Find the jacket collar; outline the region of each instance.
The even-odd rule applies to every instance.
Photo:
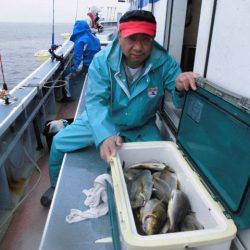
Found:
[[[109,49],[108,55],[107,60],[108,58],[108,63],[111,69],[116,72],[119,72],[121,68],[122,60],[122,53],[120,45],[117,36]],[[167,57],[163,54],[167,55],[167,51],[159,44],[155,41],[154,40],[154,44],[153,49],[150,56],[146,62],[145,64],[145,68],[146,68],[150,65],[152,65],[150,70],[153,70],[157,68],[163,64],[166,61]]]
[[[108,56],[108,63],[110,67],[113,71],[118,72],[120,71],[122,58],[122,53],[121,48],[117,37],[112,43]]]

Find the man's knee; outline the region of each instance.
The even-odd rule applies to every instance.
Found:
[[[64,151],[62,150],[64,147],[64,140],[65,134],[63,130],[60,131],[60,132],[56,134],[53,138],[53,142],[52,145],[54,148],[55,149],[60,151]]]

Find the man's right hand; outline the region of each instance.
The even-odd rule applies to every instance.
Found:
[[[116,154],[117,149],[122,146],[122,137],[120,136],[112,136],[110,137],[109,137],[105,140],[103,142],[100,148],[100,155],[102,159],[108,163],[110,162],[112,156],[113,158]]]

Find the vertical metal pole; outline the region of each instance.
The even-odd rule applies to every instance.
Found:
[[[11,194],[9,188],[9,186],[6,173],[5,171],[4,164],[1,166],[0,167],[0,210],[11,209],[11,208],[13,204]],[[0,220],[2,220],[2,218],[0,215]]]
[[[208,77],[207,76],[208,66],[209,61],[210,51],[212,40],[214,25],[215,18],[217,5],[217,0],[214,0],[212,16],[211,20],[211,24],[209,34],[209,38],[207,48],[206,58],[204,70],[204,78]]]
[[[51,46],[53,49],[54,45],[54,0],[53,1],[53,11],[52,24],[52,44]]]
[[[3,67],[1,55],[0,53],[0,63],[2,75],[3,81],[3,89],[7,91],[8,89],[5,79]]]
[[[76,21],[78,14],[78,0],[77,0],[76,9],[75,17],[75,21]]]
[[[39,151],[43,149],[43,145],[40,134],[40,130],[38,125],[38,121],[37,118],[38,120],[37,116],[33,121],[33,125],[36,139],[37,143],[37,148],[35,149]]]
[[[170,37],[171,39],[172,24],[173,8],[174,4],[174,0],[171,0],[170,5],[171,3],[170,7],[171,5],[170,10],[169,25],[168,39],[167,46],[167,50],[169,53],[170,44],[171,40]]]

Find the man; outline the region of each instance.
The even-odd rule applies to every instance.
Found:
[[[90,6],[90,11],[87,13],[86,20],[88,24],[91,29],[92,33],[94,33],[94,34],[103,29],[103,27],[99,22],[100,20],[99,15],[100,9],[96,6],[92,6],[91,8]]]
[[[88,68],[95,54],[99,51],[100,51],[100,42],[98,38],[97,38],[92,34],[90,29],[86,21],[82,20],[77,20],[74,25],[73,32],[70,38],[70,41],[74,42],[74,64],[71,68],[67,70],[65,77],[66,82],[65,89],[65,97],[60,101],[64,102],[68,102],[73,100],[69,89],[69,76],[74,74],[78,68],[81,62],[82,62],[82,70],[85,74],[88,70]]]
[[[164,96],[164,88],[171,92],[174,104],[179,107],[181,98],[184,94],[184,90],[188,90],[191,87],[194,91],[196,87],[194,78],[199,75],[191,72],[181,73],[180,68],[171,56],[169,56],[165,49],[155,42],[154,39],[156,32],[156,22],[154,17],[151,12],[140,10],[134,10],[126,13],[121,17],[118,36],[111,45],[97,54],[90,66],[88,74],[85,111],[74,122],[56,135],[53,141],[49,163],[50,164],[51,187],[42,198],[41,202],[44,204],[52,198],[53,192],[53,188],[56,184],[57,177],[63,157],[64,153],[73,151],[94,144],[100,149],[100,154],[103,160],[109,162],[112,156],[115,156],[117,148],[121,146],[123,142],[146,141],[154,141],[161,140],[160,134],[155,123],[156,113]]]

